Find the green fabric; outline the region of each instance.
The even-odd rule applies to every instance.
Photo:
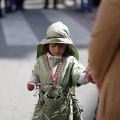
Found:
[[[75,93],[75,86],[77,86],[77,82],[78,78],[83,71],[85,70],[82,64],[76,60],[79,60],[79,54],[70,37],[70,31],[66,25],[65,25],[61,22],[56,22],[49,26],[47,30],[46,37],[38,44],[37,49],[37,60],[33,70],[33,75],[34,75],[39,78],[41,84],[42,83],[53,83],[52,80],[51,74],[49,72],[46,64],[45,55],[46,54],[44,50],[43,52],[43,45],[53,43],[58,43],[67,44],[67,46],[69,47],[68,51],[69,55],[70,56],[63,59],[63,63],[61,68],[58,74],[57,79],[57,85],[62,87],[65,91],[67,91],[71,88],[72,88],[72,92]],[[82,116],[78,116],[75,114],[69,114],[71,113],[75,111],[76,111],[77,108],[74,106],[67,105],[66,110],[59,114],[59,115],[52,119],[53,113],[59,109],[60,109],[61,105],[65,105],[66,104],[66,100],[62,100],[61,102],[58,100],[49,99],[48,97],[44,97],[46,96],[39,94],[41,95],[36,107],[32,120],[47,120],[47,118],[45,118],[44,113],[51,119],[49,120],[82,120],[81,117]],[[59,63],[59,59],[55,58],[50,58],[49,60],[50,68],[54,74]],[[54,95],[53,93],[55,92],[53,89],[44,87],[44,88],[41,89],[45,92],[45,94],[49,92],[49,96]],[[62,114],[65,113],[69,113],[65,115]],[[46,105],[47,107],[47,108],[45,107]],[[48,107],[49,105],[49,109]]]
[[[61,22],[58,22],[54,23],[50,26],[49,26],[47,30],[46,37],[38,44],[37,51],[37,58],[42,55],[46,53],[43,51],[42,50],[43,45],[51,43],[57,43],[68,44],[69,48],[69,51],[70,55],[74,56],[76,59],[79,59],[79,54],[70,37],[70,31],[66,25],[65,25]]]
[[[68,89],[77,85],[77,80],[80,74],[85,70],[82,64],[76,60],[77,59],[72,56],[70,56],[63,59],[63,63],[59,72],[57,79],[57,85],[60,86],[67,91],[68,91]],[[42,83],[52,83],[52,78],[46,65],[46,60],[45,60],[46,55],[43,55],[37,59],[36,63],[32,72],[34,73],[32,74],[39,78],[41,84]],[[62,102],[55,100],[52,99],[52,100],[46,97],[42,96],[42,97],[44,100],[44,105],[51,107],[49,108],[44,108],[44,111],[48,116],[49,117],[53,116],[53,114],[59,107],[60,109],[61,104],[63,104],[67,101],[62,101]],[[36,109],[34,113],[34,118],[31,120],[47,120],[44,116],[42,111],[39,110],[39,108],[43,107],[43,101],[40,99],[37,105]],[[81,120],[80,116],[74,115],[73,114],[73,118],[68,119],[68,115],[64,115],[59,114],[58,116],[50,120]],[[49,61],[50,67],[54,74],[59,63],[59,59],[57,58],[50,58]],[[48,92],[46,91],[51,91],[52,93],[51,89],[47,90],[49,89],[45,87],[43,90],[43,91]],[[66,113],[69,113],[70,111],[69,105],[67,108],[67,111],[63,111]],[[77,109],[75,108],[73,108],[73,111]]]

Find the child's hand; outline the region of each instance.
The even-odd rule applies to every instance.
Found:
[[[28,90],[31,91],[37,86],[33,83],[28,83],[27,86]]]

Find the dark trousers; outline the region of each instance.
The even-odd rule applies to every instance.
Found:
[[[87,0],[87,5],[84,0],[81,0],[81,3],[80,8],[81,12],[84,12],[87,8],[88,11],[92,11],[92,0]]]
[[[93,5],[94,7],[98,7],[100,4],[101,0],[93,0]]]
[[[47,8],[49,4],[49,0],[45,0],[45,8]],[[54,0],[54,4],[53,2],[54,8],[56,8],[57,2],[57,0]]]
[[[1,4],[1,0],[0,1],[0,18],[2,15],[2,11]]]
[[[13,11],[13,8],[14,0],[5,0],[5,9],[6,13],[8,13]]]
[[[15,0],[16,8],[18,10],[23,9],[24,0]]]

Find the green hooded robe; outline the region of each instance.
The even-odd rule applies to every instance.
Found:
[[[75,86],[77,86],[77,81],[81,73],[85,70],[82,64],[78,61],[79,57],[79,56],[78,52],[71,39],[70,38],[70,32],[67,26],[60,22],[56,22],[49,26],[47,30],[46,38],[42,40],[39,44],[37,48],[37,60],[32,72],[34,76],[35,76],[40,79],[39,95],[39,99],[35,109],[34,114],[32,120],[82,120],[82,118],[78,111],[80,110],[75,103],[76,100],[73,94],[70,93],[71,88],[73,93],[74,89],[75,91]],[[50,43],[58,43],[67,44],[69,48],[69,56],[67,56],[63,58],[63,62],[57,77],[57,86],[51,84],[53,84],[51,75],[47,67],[46,60],[46,54],[44,50],[43,52],[43,45],[48,44]],[[56,70],[60,60],[61,59],[52,57],[53,58],[47,59],[49,60],[50,68],[54,74]]]

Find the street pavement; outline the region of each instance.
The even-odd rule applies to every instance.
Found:
[[[88,51],[87,46],[89,42],[96,14],[96,9],[91,12],[82,13],[78,10],[73,9],[69,8],[55,9],[34,9],[29,7],[29,5],[26,7],[30,8],[23,11],[19,11],[8,14],[6,14],[4,18],[0,19],[0,74],[1,72],[0,79],[0,120],[30,120],[36,103],[37,103],[38,97],[34,97],[35,90],[31,92],[27,90],[26,85],[31,74],[32,69],[36,60],[36,46],[45,36],[47,28],[50,25],[54,22],[60,21],[67,25],[71,32],[71,37],[74,43],[79,51],[80,57],[80,61],[86,68],[87,64],[88,56]],[[86,84],[88,85],[83,85],[76,89],[76,93],[79,104],[83,110],[82,117],[83,115],[84,120],[92,120],[95,115],[95,110],[97,102],[98,96],[97,89],[95,85],[91,83]]]

